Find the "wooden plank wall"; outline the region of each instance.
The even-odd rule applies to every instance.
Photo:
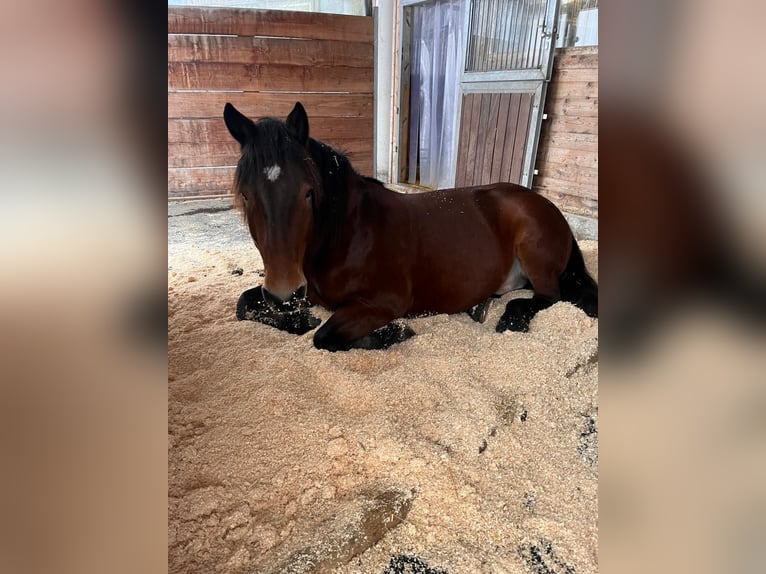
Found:
[[[347,153],[357,170],[372,175],[373,165],[374,30],[372,17],[263,10],[231,9],[168,6],[168,199],[183,199],[230,195],[235,166],[239,157],[239,144],[229,135],[222,118],[224,103],[230,102],[246,115],[254,119],[266,116],[285,118],[297,101],[301,101],[309,116],[311,136],[322,140]]]
[[[470,93],[463,96],[456,180],[456,187],[486,184],[502,181],[519,183],[522,175],[522,166],[528,134],[532,102],[532,93]]]
[[[553,201],[565,212],[598,218],[598,47],[558,49],[555,54],[553,76],[549,86],[545,107],[547,119],[543,121],[536,166],[539,173],[533,180],[533,188]]]

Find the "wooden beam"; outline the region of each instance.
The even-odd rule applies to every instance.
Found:
[[[326,67],[297,66],[277,64],[239,64],[212,62],[168,62],[168,89],[173,90],[233,90],[252,91],[347,92],[372,94],[374,86],[373,68]]]
[[[338,40],[373,43],[374,38],[374,25],[372,17],[339,15],[319,13],[244,9],[168,6],[168,34],[219,34],[249,36],[266,36]]]
[[[268,116],[286,118],[294,106],[296,101],[300,101],[306,109],[310,123],[317,118],[340,117],[373,118],[373,97],[369,94],[336,93],[332,94],[312,94],[296,92],[286,93],[263,93],[239,91],[237,92],[168,92],[168,117],[172,119],[177,118],[222,118],[224,106],[228,102],[232,103],[240,112],[253,119]]]
[[[231,143],[235,142],[225,125],[223,117],[212,119],[168,119],[167,130],[168,143]],[[328,118],[324,117],[312,118],[309,112],[309,132],[310,136],[328,143],[352,140],[367,140],[371,148],[373,144],[373,118]]]
[[[211,167],[236,165],[241,155],[240,145],[233,138],[231,142],[198,142],[168,143],[168,167],[176,168],[187,167]],[[366,138],[362,140],[339,140],[331,142],[331,145],[349,157],[352,162],[358,161],[364,161],[372,156],[372,138]]]
[[[374,68],[374,49],[371,43],[297,39],[289,38],[259,38],[244,36],[211,36],[199,35],[179,36],[169,35],[168,40],[168,62],[208,62],[258,64],[273,64],[326,67],[341,66],[356,68]]]
[[[202,167],[198,168],[168,168],[168,189],[169,195],[193,195],[201,193],[222,192],[229,193],[232,189],[235,167],[216,168],[212,167]]]

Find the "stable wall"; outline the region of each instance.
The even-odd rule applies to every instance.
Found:
[[[538,148],[536,167],[538,174],[533,181],[533,188],[550,199],[565,213],[598,219],[598,46],[556,49],[553,74],[549,87],[544,110],[548,117],[543,122]]]
[[[368,174],[373,171],[374,66],[373,17],[264,10],[178,7],[168,6],[168,199],[230,196],[235,167],[240,155],[239,145],[228,133],[222,117],[225,103],[230,102],[246,115],[254,119],[266,116],[285,118],[298,100],[303,104],[309,116],[311,135],[345,152],[359,171]]]

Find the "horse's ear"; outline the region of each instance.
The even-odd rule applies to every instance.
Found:
[[[289,132],[294,137],[303,145],[307,145],[309,134],[309,124],[307,115],[305,110],[300,102],[296,102],[295,106],[287,118],[286,124]]]
[[[254,129],[254,122],[241,113],[230,103],[225,103],[224,116],[225,123],[231,135],[243,146],[252,136]]]

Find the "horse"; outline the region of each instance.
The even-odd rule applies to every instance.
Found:
[[[511,182],[404,195],[386,188],[379,180],[358,174],[345,154],[309,136],[309,119],[301,102],[297,102],[285,121],[267,117],[254,122],[227,102],[223,115],[227,129],[242,149],[234,177],[233,195],[265,264],[264,284],[245,292],[238,303],[237,317],[258,320],[298,335],[317,327],[320,319],[306,314],[307,308],[317,304],[333,313],[313,335],[314,347],[331,351],[386,348],[415,334],[400,319],[431,314],[468,312],[476,321],[484,322],[490,300],[514,290],[532,287],[533,297],[510,300],[495,330],[527,331],[534,314],[561,300],[575,304],[591,317],[598,317],[597,285],[585,268],[582,254],[565,218],[553,203],[527,188]]]

